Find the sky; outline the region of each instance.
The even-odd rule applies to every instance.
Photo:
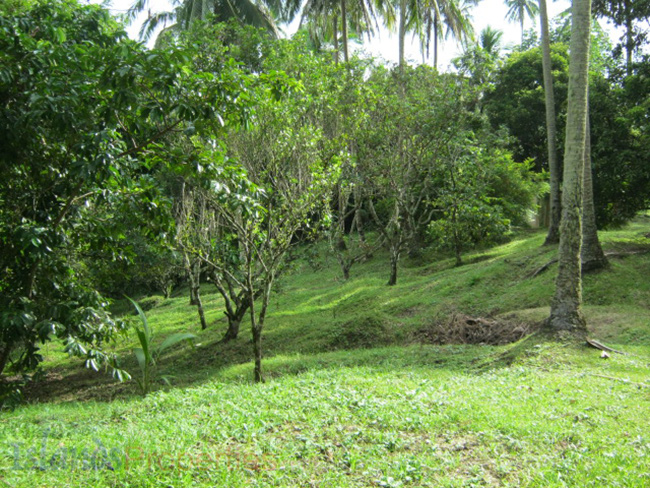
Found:
[[[472,11],[473,24],[476,34],[488,25],[503,32],[502,45],[506,48],[520,43],[521,36],[520,27],[518,23],[507,22],[507,8],[503,0],[482,0]],[[398,59],[398,47],[397,36],[390,33],[383,27],[370,41],[364,37],[364,43],[360,46],[351,45],[351,49],[362,49],[373,56],[382,58],[389,62],[396,63]],[[452,59],[461,53],[462,47],[452,40],[444,40],[439,47],[439,68],[443,71],[448,70]],[[407,34],[407,44],[405,48],[406,59],[413,64],[421,64],[422,58],[418,44],[411,36]],[[548,2],[549,18],[553,18],[570,7],[570,0],[560,0]],[[110,5],[111,10],[115,13],[120,13],[125,11],[132,5],[134,0],[111,0]],[[149,0],[149,8],[152,12],[170,10],[170,2],[166,0]],[[144,12],[128,29],[130,37],[136,38],[141,24],[146,15]],[[290,36],[297,28],[299,23],[295,21],[291,25],[282,27],[285,35]],[[524,26],[525,30],[532,29],[539,30],[537,17],[534,22],[527,18]],[[90,0],[95,4],[100,1]]]

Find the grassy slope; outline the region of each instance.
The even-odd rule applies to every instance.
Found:
[[[133,394],[133,387],[98,380],[50,348],[53,367],[33,397],[51,401],[26,406],[0,416],[0,485],[15,486],[433,486],[650,486],[650,440],[646,423],[650,412],[650,389],[610,378],[650,384],[650,253],[613,258],[610,270],[585,277],[585,309],[594,337],[634,354],[601,361],[597,352],[568,343],[549,343],[533,338],[513,346],[434,346],[417,344],[418,330],[457,310],[472,315],[514,315],[523,321],[537,321],[546,315],[556,267],[532,279],[529,275],[552,258],[555,250],[540,247],[544,235],[533,232],[505,245],[468,257],[471,264],[453,269],[452,260],[422,259],[420,263],[406,262],[396,287],[386,288],[387,267],[382,256],[353,268],[350,282],[341,282],[335,261],[322,250],[323,270],[313,271],[302,259],[283,279],[273,300],[265,338],[267,384],[251,385],[250,336],[245,329],[240,340],[228,345],[215,344],[226,326],[216,296],[205,286],[210,330],[199,333],[201,346],[194,351],[181,347],[163,359],[165,367],[176,375],[173,388],[157,392],[142,400]],[[196,330],[196,315],[184,296],[164,301],[148,314],[159,338],[178,330]],[[619,252],[647,248],[650,218],[644,216],[627,229],[603,234],[606,250]],[[127,337],[116,348],[126,354],[133,340]],[[16,448],[22,469],[13,469]],[[56,454],[54,465],[39,465]],[[367,348],[345,350],[343,344]],[[48,439],[41,457],[44,432]],[[64,402],[73,399],[91,399],[84,402]],[[65,470],[60,456],[67,455]]]

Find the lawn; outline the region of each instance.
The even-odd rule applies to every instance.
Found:
[[[226,345],[218,342],[226,327],[219,299],[208,282],[203,290],[210,328],[200,332],[196,312],[181,289],[171,299],[153,298],[154,306],[147,314],[159,341],[173,332],[190,331],[198,334],[197,346],[181,345],[162,358],[160,370],[173,376],[170,387],[160,383],[155,392],[142,399],[133,382],[120,384],[83,368],[78,361],[62,355],[57,344],[49,344],[43,378],[28,391],[28,403],[0,414],[0,486],[17,487],[113,486],[118,487],[218,486],[227,487],[477,487],[650,486],[650,297],[650,217],[642,216],[626,228],[601,234],[606,252],[611,253],[609,269],[585,276],[585,309],[591,336],[625,353],[602,359],[599,352],[569,338],[553,339],[537,334],[507,345],[471,344],[436,344],[434,332],[454,317],[471,317],[533,329],[547,314],[557,265],[534,277],[534,272],[554,258],[555,248],[541,247],[543,233],[526,231],[505,244],[468,255],[466,266],[454,267],[452,258],[432,253],[403,263],[396,287],[387,287],[388,265],[383,254],[352,268],[350,281],[342,281],[336,262],[324,245],[314,247],[307,260],[301,247],[273,297],[264,337],[266,384],[252,385],[251,338],[245,327],[239,339]],[[137,367],[130,351],[135,342],[132,332],[114,344],[126,368],[136,375]],[[128,314],[124,302],[115,306]]]

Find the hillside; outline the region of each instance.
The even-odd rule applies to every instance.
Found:
[[[534,275],[554,258],[555,249],[541,246],[543,233],[527,231],[505,244],[468,255],[464,266],[454,268],[454,259],[431,253],[403,263],[396,287],[387,287],[388,261],[381,254],[352,268],[350,281],[343,281],[336,261],[325,245],[299,249],[274,294],[264,336],[266,384],[252,385],[250,334],[243,323],[240,338],[228,344],[218,343],[226,327],[218,296],[208,282],[202,287],[210,328],[200,332],[196,312],[182,289],[166,301],[160,296],[141,300],[153,307],[146,313],[159,341],[173,332],[192,331],[198,335],[196,348],[177,347],[161,359],[161,372],[172,374],[171,386],[157,385],[157,391],[142,400],[133,382],[119,384],[82,368],[78,361],[63,356],[55,343],[45,348],[49,361],[42,379],[27,391],[30,403],[0,416],[0,486],[322,486],[540,486],[650,486],[650,446],[646,420],[650,414],[650,237],[650,216],[645,214],[623,229],[601,233],[611,264],[607,270],[584,276],[585,311],[592,337],[629,354],[600,359],[600,352],[569,341],[549,341],[538,334],[522,339],[548,312],[556,265]],[[132,334],[119,340],[115,347],[129,372],[138,369],[130,351],[135,341]],[[117,303],[115,310],[130,313],[126,303]]]

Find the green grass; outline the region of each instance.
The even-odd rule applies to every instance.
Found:
[[[555,249],[541,247],[543,233],[529,232],[504,245],[469,255],[465,266],[456,268],[448,256],[430,255],[402,265],[397,287],[387,287],[387,261],[382,255],[352,268],[352,279],[343,283],[335,259],[319,246],[321,270],[315,271],[298,258],[274,295],[264,336],[266,384],[252,385],[250,334],[243,325],[240,339],[227,345],[216,343],[226,329],[219,298],[206,284],[203,290],[210,329],[198,332],[198,318],[184,293],[160,302],[147,314],[159,341],[171,332],[191,331],[200,336],[198,348],[178,347],[163,358],[162,365],[176,376],[171,387],[162,387],[142,400],[131,383],[120,385],[86,371],[49,345],[47,377],[30,394],[33,403],[0,415],[0,486],[21,487],[97,486],[142,487],[192,486],[345,487],[476,487],[480,486],[581,487],[650,486],[650,387],[650,331],[650,241],[643,236],[650,230],[650,218],[643,216],[624,229],[602,233],[606,251],[615,252],[609,269],[585,277],[585,310],[592,336],[630,354],[601,359],[599,352],[570,341],[550,341],[538,334],[508,346],[420,344],[418,331],[454,312],[531,323],[546,317],[556,266],[532,279],[531,274],[554,257]],[[131,335],[115,344],[129,369],[136,366],[128,351],[135,344]]]

